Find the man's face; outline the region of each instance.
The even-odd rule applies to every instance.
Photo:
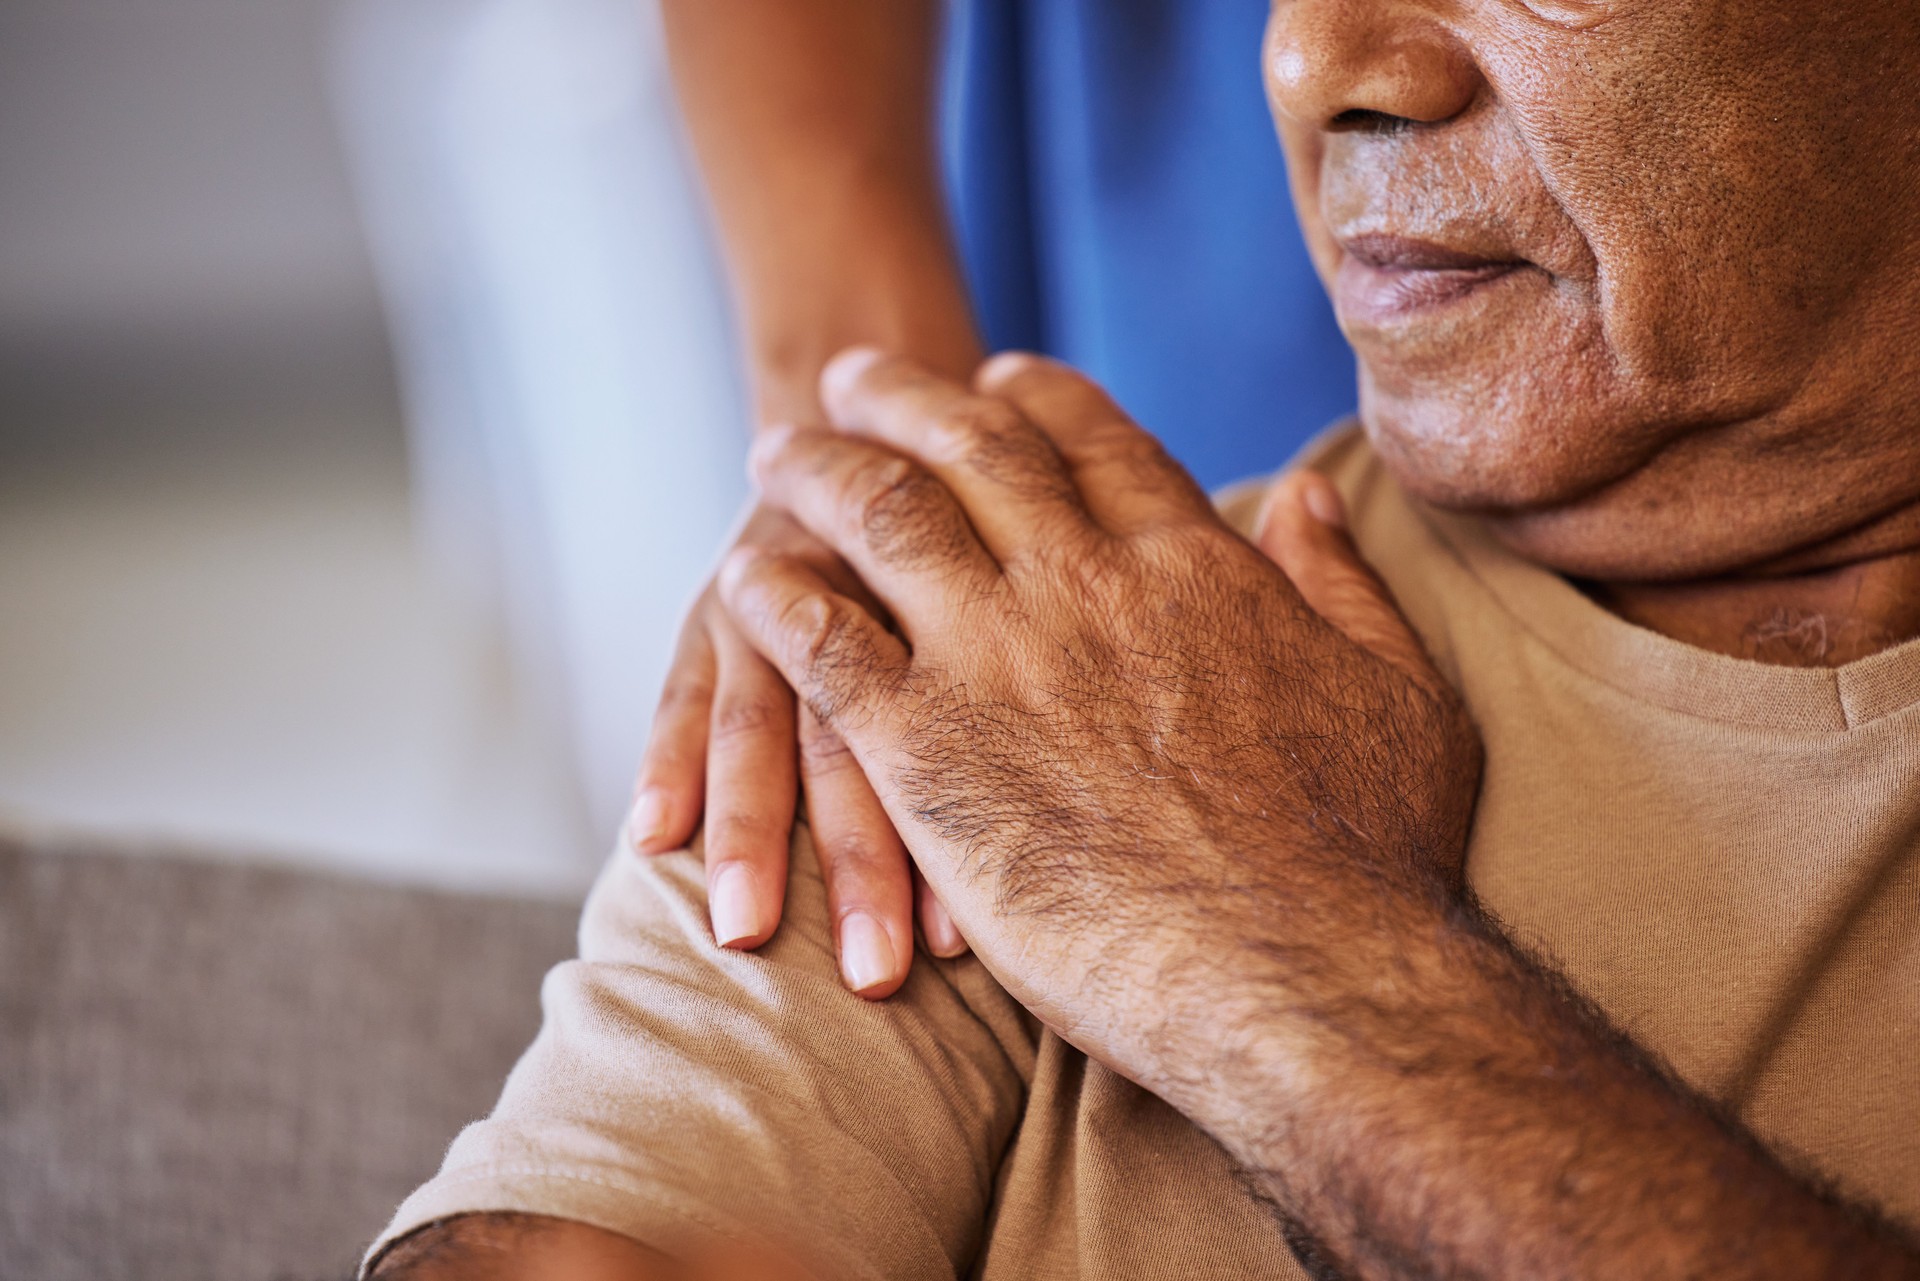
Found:
[[[1410,489],[1442,505],[1486,511],[1517,549],[1565,571],[1605,578],[1685,577],[1759,564],[1885,524],[1920,497],[1920,12],[1911,0],[1276,0],[1265,50],[1266,76],[1310,248],[1361,363],[1361,415],[1382,455]]]

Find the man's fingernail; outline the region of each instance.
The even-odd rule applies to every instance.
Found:
[[[721,866],[713,875],[709,887],[710,913],[716,941],[722,946],[731,946],[742,941],[759,937],[762,932],[762,919],[756,897],[757,880],[749,868],[739,863],[729,863]]]
[[[1344,505],[1336,489],[1325,477],[1310,473],[1302,485],[1304,503],[1311,515],[1322,523],[1334,528],[1343,529],[1347,526]]]
[[[886,355],[880,348],[869,346],[860,346],[847,349],[833,358],[822,371],[822,389],[831,395],[844,394],[865,372]]]
[[[749,475],[756,475],[778,456],[781,451],[789,447],[801,429],[794,423],[782,422],[768,425],[756,433],[750,444],[748,459]]]
[[[841,971],[846,985],[855,992],[864,992],[890,982],[895,976],[898,964],[891,937],[877,920],[865,912],[855,911],[847,914],[841,922],[839,934]]]
[[[629,813],[626,825],[627,842],[638,852],[646,853],[664,837],[668,819],[668,797],[659,788],[646,788],[639,793]]]
[[[977,380],[984,385],[990,385],[1009,380],[1038,363],[1038,358],[1026,351],[1010,350],[995,354],[981,365],[977,373]]]

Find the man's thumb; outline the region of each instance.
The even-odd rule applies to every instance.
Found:
[[[1344,503],[1330,480],[1314,471],[1299,469],[1282,476],[1268,491],[1255,526],[1255,544],[1282,569],[1311,608],[1358,645],[1424,681],[1433,677],[1433,667],[1421,644],[1400,613],[1385,585],[1361,559],[1347,529]]]

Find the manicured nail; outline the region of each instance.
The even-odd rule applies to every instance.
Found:
[[[759,937],[762,932],[760,909],[755,897],[756,879],[749,867],[736,862],[722,865],[712,876],[709,889],[710,913],[716,941],[722,946],[731,946],[742,941]]]
[[[968,945],[944,908],[936,901],[930,901],[922,907],[921,919],[922,931],[929,951],[937,958],[950,959],[963,953],[968,949]]]
[[[1302,485],[1302,499],[1310,514],[1322,523],[1337,529],[1344,529],[1346,525],[1344,505],[1339,494],[1330,481],[1316,473],[1308,473]]]
[[[841,922],[839,934],[841,972],[846,985],[855,992],[864,992],[888,983],[896,976],[897,960],[891,937],[875,918],[865,912],[855,911],[847,914]]]
[[[668,820],[668,796],[659,788],[648,788],[640,792],[630,810],[626,825],[627,841],[637,853],[646,853],[664,837]]]

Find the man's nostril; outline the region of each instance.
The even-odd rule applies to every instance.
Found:
[[[1327,129],[1333,132],[1364,132],[1380,134],[1394,134],[1410,129],[1416,122],[1406,117],[1369,109],[1351,109],[1339,113],[1328,122]]]

